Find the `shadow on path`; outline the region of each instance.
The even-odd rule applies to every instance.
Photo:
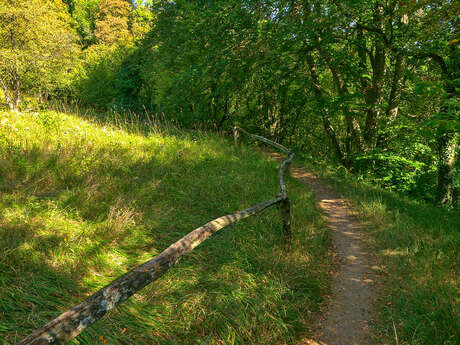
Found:
[[[304,339],[302,344],[317,345],[359,345],[370,344],[368,323],[372,316],[373,284],[373,274],[370,262],[370,256],[363,241],[364,234],[360,225],[350,213],[349,209],[344,200],[335,193],[330,186],[302,168],[293,166],[291,170],[291,176],[304,182],[313,190],[318,204],[331,231],[336,267],[332,289],[333,293],[325,312],[320,318],[319,322],[317,339],[313,340]],[[274,153],[268,154],[278,161],[282,159],[281,155]]]

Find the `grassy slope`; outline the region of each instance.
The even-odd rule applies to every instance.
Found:
[[[151,127],[142,131],[127,130],[101,123],[97,124],[74,116],[50,112],[13,114],[0,112],[0,253],[0,344],[13,344],[25,335],[130,269],[155,255],[186,233],[214,218],[257,203],[278,193],[276,164],[245,147],[235,148],[228,139],[196,132],[188,134]],[[326,275],[330,264],[327,253],[329,241],[309,191],[295,181],[289,179],[288,188],[293,201],[293,220],[294,238],[292,250],[288,253],[283,249],[279,214],[276,209],[270,209],[260,216],[252,217],[221,231],[185,258],[165,276],[145,289],[74,340],[73,344],[98,344],[106,340],[111,344],[290,344],[304,336],[311,322],[311,316],[328,290]]]
[[[382,270],[380,298],[378,302],[378,318],[375,326],[382,344],[443,345],[460,344],[460,213],[437,208],[431,205],[415,201],[356,180],[341,169],[336,172],[330,167],[310,167],[328,180],[351,201],[358,216],[367,227],[370,247],[374,248],[377,259]]]

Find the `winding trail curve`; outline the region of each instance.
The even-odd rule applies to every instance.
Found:
[[[363,240],[364,234],[360,224],[352,215],[344,199],[338,196],[330,186],[303,168],[292,166],[291,175],[307,184],[313,190],[318,204],[331,231],[335,260],[336,264],[332,290],[333,294],[324,311],[319,318],[318,335],[315,340],[305,340],[300,344],[311,345],[370,345],[370,332],[368,324],[372,316],[374,274],[371,267],[371,259]],[[270,154],[271,157],[280,161],[281,157],[277,154]]]

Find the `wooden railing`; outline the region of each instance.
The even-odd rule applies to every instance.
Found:
[[[275,205],[279,205],[283,223],[283,233],[288,244],[291,236],[290,221],[290,202],[287,194],[283,176],[294,156],[292,152],[283,146],[263,137],[251,134],[240,128],[234,127],[234,138],[238,143],[239,132],[268,144],[287,154],[287,158],[282,162],[279,168],[279,177],[281,193],[272,199],[265,201],[241,211],[220,217],[211,221],[189,233],[163,251],[157,256],[119,278],[97,292],[81,303],[73,307],[25,338],[15,345],[39,345],[62,344],[72,339],[105,315],[109,311],[113,309],[137,292],[160,277],[167,271],[184,255],[190,252],[209,237],[219,230],[239,220],[261,212],[267,208]]]
[[[289,170],[289,167],[294,157],[294,153],[282,145],[261,136],[249,133],[243,129],[235,126],[233,129],[234,141],[237,146],[240,136],[241,132],[249,137],[263,142],[274,147],[287,155],[286,159],[284,159],[280,165],[278,174],[280,185],[281,193],[280,195],[283,199],[279,203],[279,207],[283,223],[283,233],[288,244],[291,236],[291,231],[290,200],[287,194],[284,179],[284,171]]]

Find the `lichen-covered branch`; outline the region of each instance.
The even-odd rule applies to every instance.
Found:
[[[241,128],[237,127],[233,127],[234,137],[237,138],[238,131],[243,133],[250,137],[257,139],[274,147],[280,150],[289,156],[280,164],[279,171],[278,176],[279,176],[281,192],[286,199],[287,197],[286,189],[284,179],[284,171],[289,165],[292,161],[294,157],[294,153],[293,153],[288,149],[282,145],[261,136],[250,133]]]
[[[62,314],[15,345],[39,345],[62,344],[76,336],[111,310],[147,285],[160,277],[184,255],[188,253],[217,231],[239,220],[260,212],[269,207],[279,203],[285,199],[281,194],[274,198],[238,212],[215,219],[189,233],[154,258],[116,280],[100,290],[83,302]]]
[[[288,168],[294,157],[294,153],[290,153],[286,159],[280,164],[278,176],[279,176],[281,192],[284,197],[287,197],[286,188],[284,180],[284,171],[285,169],[288,170]]]
[[[167,271],[184,255],[190,252],[196,247],[217,231],[239,220],[261,212],[265,209],[279,203],[283,222],[283,232],[286,238],[290,239],[290,203],[286,193],[285,183],[283,178],[284,170],[288,167],[294,156],[292,152],[283,146],[263,137],[251,134],[235,126],[234,133],[237,142],[238,131],[269,144],[289,155],[281,164],[279,170],[279,175],[281,194],[270,200],[265,201],[241,211],[215,219],[189,233],[154,258],[116,280],[100,290],[83,302],[62,314],[33,333],[15,345],[39,345],[62,344],[75,337],[110,311],[147,285],[159,278]]]
[[[290,201],[287,195],[286,188],[284,180],[284,171],[289,169],[289,167],[294,157],[294,153],[290,151],[290,150],[279,144],[263,137],[249,133],[243,129],[237,127],[233,127],[233,131],[236,144],[238,140],[238,132],[240,131],[245,134],[253,138],[257,139],[270,145],[280,150],[288,155],[286,159],[285,158],[281,164],[280,163],[278,175],[280,184],[281,194],[283,198],[282,202],[280,204],[280,208],[281,216],[283,224],[283,232],[286,242],[289,243],[291,238],[291,222],[290,205]]]
[[[263,137],[258,135],[252,134],[248,132],[243,129],[238,127],[235,127],[233,128],[247,135],[250,137],[257,139],[270,145],[276,148],[289,155],[289,154],[293,153],[291,151],[282,145]]]

